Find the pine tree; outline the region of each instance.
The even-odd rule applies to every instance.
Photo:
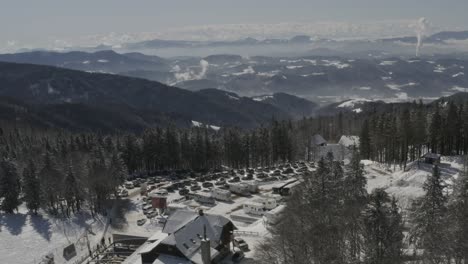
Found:
[[[454,185],[454,191],[451,203],[449,207],[450,224],[452,233],[452,238],[450,239],[452,251],[455,259],[455,263],[468,263],[468,190],[468,158],[466,158],[464,171],[457,180]]]
[[[360,149],[361,157],[364,159],[371,159],[371,140],[369,128],[369,122],[366,120],[365,120],[362,127],[360,137]]]
[[[429,133],[430,133],[429,137],[429,141],[431,149],[432,152],[435,153],[440,152],[442,143],[441,141],[442,135],[441,128],[442,130],[442,117],[441,117],[439,108],[438,104],[436,104],[436,108],[433,114],[430,126]]]
[[[24,195],[24,200],[28,209],[36,214],[38,209],[40,208],[42,199],[41,194],[41,182],[38,177],[36,168],[33,160],[30,160],[23,172],[23,181],[24,189],[23,187]]]
[[[1,203],[1,209],[8,213],[13,213],[14,210],[17,209],[21,202],[19,198],[20,192],[21,191],[20,180],[17,171],[16,164],[9,160],[3,159],[0,163],[0,197],[3,197],[3,201]]]
[[[401,254],[403,235],[403,230],[401,220],[395,200],[391,200],[387,193],[382,189],[375,189],[370,196],[368,204],[363,218],[364,222],[364,253],[365,259],[364,263],[373,264],[395,264],[402,263]]]
[[[360,259],[362,243],[361,234],[361,216],[367,200],[367,189],[366,191],[367,180],[364,175],[364,171],[363,166],[360,162],[360,157],[358,152],[354,149],[353,155],[349,164],[346,168],[346,172],[343,186],[344,192],[344,218],[346,227],[345,228],[346,236],[349,243],[349,258],[351,263],[357,263]]]
[[[447,226],[447,198],[445,194],[445,186],[440,176],[440,172],[438,167],[434,166],[432,175],[430,175],[424,184],[423,188],[426,193],[424,196],[418,199],[413,203],[412,210],[411,219],[413,226],[411,233],[411,240],[419,249],[424,249],[423,260],[429,263],[442,263],[446,261],[447,254],[449,254],[449,240]]]
[[[63,175],[52,153],[47,151],[44,158],[44,164],[42,168],[39,173],[39,177],[43,184],[41,184],[42,190],[42,196],[47,204],[54,214],[57,213],[58,205],[60,199],[59,195],[62,187]]]

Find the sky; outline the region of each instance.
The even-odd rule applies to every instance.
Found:
[[[111,33],[164,32],[174,29],[207,25],[242,24],[309,23],[323,22],[368,23],[375,21],[401,21],[416,20],[421,17],[426,17],[435,28],[452,29],[468,29],[467,0],[274,0],[115,0],[0,0],[0,45],[14,45],[18,43],[38,45],[48,42],[73,41],[83,36]]]

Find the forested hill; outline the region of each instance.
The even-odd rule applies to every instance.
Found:
[[[290,114],[273,105],[238,96],[234,94],[222,92],[214,96],[209,96],[205,93],[193,92],[165,85],[157,82],[140,79],[108,74],[89,73],[47,66],[20,64],[0,62],[0,96],[19,100],[23,104],[34,107],[35,111],[46,111],[51,108],[62,111],[53,111],[53,115],[76,127],[94,128],[93,123],[98,123],[103,119],[121,121],[130,120],[130,126],[143,127],[160,124],[165,120],[169,121],[175,116],[174,122],[183,124],[190,125],[192,120],[218,126],[230,126],[251,127],[270,122],[273,118],[281,120],[291,118]],[[70,117],[75,120],[82,120],[75,125],[75,121],[68,122]],[[50,123],[57,123],[53,119]],[[85,120],[88,124],[81,122]]]

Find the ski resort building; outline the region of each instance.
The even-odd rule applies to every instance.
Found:
[[[182,210],[178,210],[168,218],[162,231],[155,234],[131,256],[129,261],[123,262],[128,264],[139,263],[145,264],[192,263],[198,264],[219,263],[229,254],[231,237],[233,231],[235,227],[231,221],[223,216],[206,214],[201,209],[198,213],[192,211]]]

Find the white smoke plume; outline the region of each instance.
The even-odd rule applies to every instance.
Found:
[[[416,25],[414,26],[417,38],[416,51],[416,57],[419,57],[420,51],[423,45],[423,40],[427,33],[428,27],[429,27],[429,23],[427,19],[423,17],[418,20]]]
[[[197,74],[193,69],[189,69],[185,72],[181,72],[181,69],[179,65],[174,66],[173,71],[175,71],[174,76],[176,79],[176,83],[185,81],[194,80],[199,80],[204,78],[205,77],[209,67],[209,62],[206,62],[208,61],[202,59],[201,61],[200,59],[200,70]]]

